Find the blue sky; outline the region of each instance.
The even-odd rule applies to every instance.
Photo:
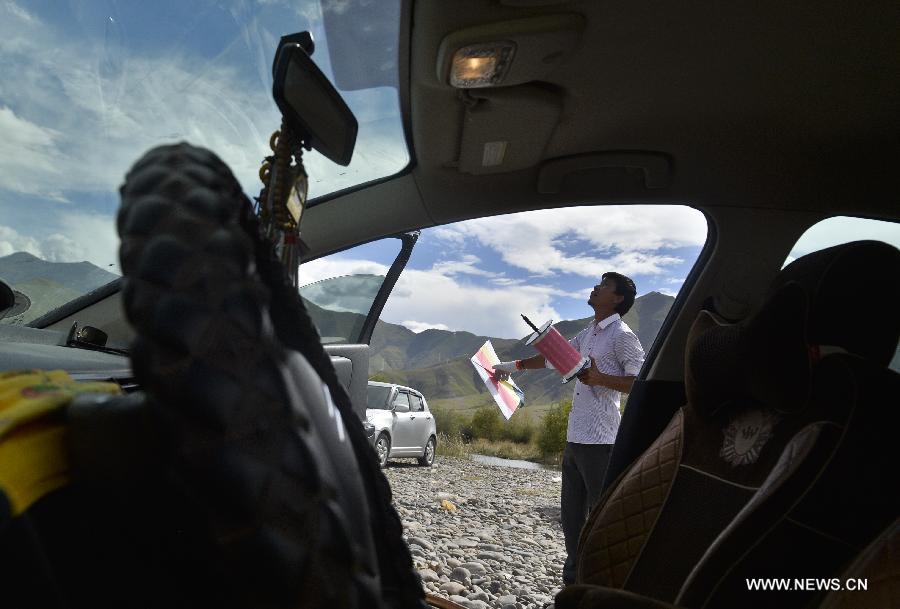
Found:
[[[24,250],[50,261],[89,261],[107,270],[117,270],[114,217],[118,204],[117,190],[128,168],[150,147],[185,140],[211,149],[227,162],[250,196],[259,193],[258,168],[280,119],[271,96],[271,58],[279,36],[309,28],[318,40],[314,59],[330,75],[331,53],[322,24],[322,12],[342,13],[348,6],[343,0],[289,0],[115,1],[0,0],[0,256]],[[641,295],[650,291],[676,294],[707,237],[703,215],[689,207],[576,207],[472,221],[425,231],[385,311],[384,319],[418,330],[435,327],[508,337],[524,335],[519,312],[538,320],[587,317],[586,295],[602,273],[613,269],[634,277]],[[305,155],[312,197],[398,172],[409,162],[394,88],[342,92],[361,124],[352,165],[341,168],[312,153]],[[300,275],[308,280],[355,272],[384,272],[396,252],[397,245],[373,244],[302,266]],[[855,236],[860,225],[835,220],[798,245],[796,255]],[[900,246],[896,225],[883,224],[875,235]],[[384,3],[378,10],[397,10]],[[388,61],[382,69],[397,69]]]

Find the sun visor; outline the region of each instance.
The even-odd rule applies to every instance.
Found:
[[[538,164],[559,120],[562,108],[562,98],[558,93],[539,86],[523,85],[493,89],[473,89],[468,92],[469,103],[466,109],[463,124],[458,168],[460,172],[472,174],[488,174],[515,171],[534,166]]]

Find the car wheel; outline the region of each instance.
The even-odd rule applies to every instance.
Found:
[[[435,456],[436,442],[435,437],[431,436],[427,442],[423,456],[418,458],[419,465],[429,467],[433,464]]]
[[[375,449],[379,464],[382,468],[386,466],[390,452],[391,443],[389,438],[386,433],[381,433],[376,440],[375,445]]]

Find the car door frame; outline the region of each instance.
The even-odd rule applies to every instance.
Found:
[[[410,412],[413,425],[415,445],[417,450],[417,456],[424,454],[425,446],[432,432],[431,427],[433,416],[429,411],[424,396],[416,391],[412,390],[409,392],[411,408]],[[418,399],[422,406],[422,411],[416,411],[412,409],[412,402],[413,398]]]
[[[392,422],[391,435],[391,449],[390,456],[398,457],[416,455],[416,447],[411,441],[414,431],[412,406],[410,398],[411,393],[408,389],[397,387],[391,399]],[[410,410],[398,412],[395,406],[395,402],[400,395],[405,395]]]
[[[399,239],[401,243],[400,250],[388,270],[366,316],[355,342],[323,345],[331,359],[350,396],[354,411],[361,420],[366,419],[366,395],[369,372],[369,346],[374,330],[386,303],[402,272],[405,268],[420,235],[420,231],[412,231],[398,234],[385,236],[381,239]],[[363,244],[354,244],[354,248]],[[347,337],[352,341],[354,337]]]

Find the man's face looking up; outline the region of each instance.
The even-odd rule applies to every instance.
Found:
[[[588,304],[598,313],[607,313],[607,316],[612,314],[615,310],[616,305],[622,301],[624,297],[615,293],[616,287],[615,281],[610,278],[606,278],[593,288],[588,300]]]

